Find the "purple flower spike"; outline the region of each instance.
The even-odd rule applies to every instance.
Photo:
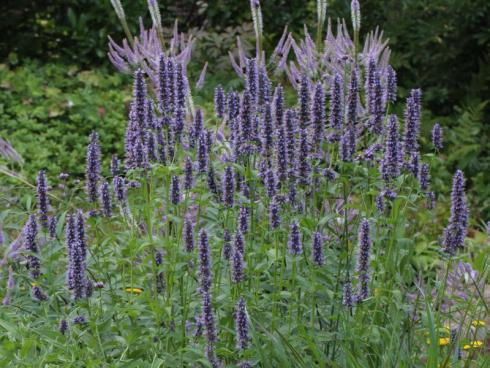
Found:
[[[330,127],[336,129],[340,129],[343,124],[343,118],[342,95],[343,95],[342,90],[343,83],[342,78],[340,74],[336,73],[334,77],[331,85],[330,98],[330,118],[329,116]]]
[[[244,255],[236,245],[237,245],[235,240],[235,246],[233,250],[231,261],[231,276],[233,283],[239,283],[244,280]]]
[[[313,237],[312,252],[312,257],[313,261],[317,266],[321,266],[324,264],[323,243],[323,237],[321,233],[319,232],[315,232]]]
[[[241,101],[240,116],[240,129],[239,140],[240,144],[246,145],[252,138],[253,121],[252,110],[252,96],[247,89],[243,94]]]
[[[113,190],[115,194],[116,199],[121,205],[125,206],[127,202],[127,189],[126,184],[124,178],[117,176],[113,178]]]
[[[180,143],[184,127],[184,123],[185,115],[184,109],[181,107],[177,107],[174,115],[175,117],[173,121],[173,131],[175,139],[176,142]]]
[[[135,73],[134,79],[133,92],[133,105],[135,114],[135,118],[137,123],[137,128],[141,131],[145,128],[146,116],[146,102],[147,92],[146,83],[144,77],[144,73],[141,69],[137,69]]]
[[[175,154],[175,140],[176,138],[170,129],[169,128],[167,135],[167,140],[168,146],[167,144],[168,153],[168,157],[169,161],[173,161]]]
[[[208,161],[208,156],[206,142],[206,138],[205,134],[201,133],[199,137],[198,150],[198,170],[201,174],[202,173],[207,171]]]
[[[412,90],[410,95],[407,99],[405,114],[405,126],[403,142],[404,146],[404,156],[409,157],[412,152],[417,152],[419,147],[418,143],[418,139],[420,126],[420,115],[421,91],[417,89]]]
[[[233,207],[234,201],[234,190],[235,186],[234,179],[234,174],[233,170],[231,166],[227,166],[225,169],[224,173],[223,182],[223,201],[226,207],[231,208]]]
[[[410,160],[408,164],[408,167],[411,172],[414,176],[414,177],[418,179],[419,178],[420,170],[420,153],[417,151],[413,151],[410,156]]]
[[[264,177],[268,198],[272,198],[275,196],[277,188],[276,178],[274,172],[272,168],[268,168],[265,173],[265,179]]]
[[[34,286],[33,285],[32,290],[31,289],[33,299],[39,302],[48,300],[48,296],[44,293],[40,286],[36,286],[38,285]]]
[[[157,148],[158,160],[161,164],[165,165],[167,156],[166,151],[166,142],[164,133],[162,128],[157,129]]]
[[[340,156],[341,160],[345,162],[349,162],[352,161],[352,152],[353,150],[350,144],[350,141],[349,136],[347,133],[342,135],[340,143]]]
[[[377,209],[380,213],[384,213],[385,209],[385,205],[384,196],[383,194],[379,194],[376,198],[375,201]]]
[[[87,148],[86,171],[86,179],[87,193],[89,202],[97,203],[98,193],[98,182],[100,178],[101,169],[100,160],[100,155],[101,157],[98,135],[95,131],[90,134],[90,142]]]
[[[249,333],[249,329],[245,299],[242,297],[240,297],[236,305],[235,310],[235,326],[237,346],[238,350],[243,350],[247,349],[250,340]]]
[[[326,125],[325,106],[325,93],[321,82],[317,82],[315,88],[315,92],[313,100],[313,123],[316,140],[319,143],[323,137],[325,125]]]
[[[354,69],[351,74],[351,79],[350,79],[348,95],[347,100],[347,117],[345,133],[346,139],[351,152],[349,156],[355,155],[356,147],[356,137],[357,115],[357,110],[359,99],[358,75],[358,71]]]
[[[178,176],[174,175],[173,175],[171,180],[170,195],[171,203],[174,205],[178,205],[180,202],[180,181]]]
[[[274,97],[275,95],[274,101],[274,105],[275,125],[276,129],[283,126],[284,114],[284,96],[283,87],[280,85],[278,85],[275,90]]]
[[[290,226],[290,231],[289,235],[288,244],[289,253],[292,255],[299,255],[303,252],[301,239],[301,235],[298,223],[295,220]]]
[[[211,285],[212,281],[211,260],[211,250],[209,245],[208,236],[207,232],[203,228],[199,235],[199,269],[200,285],[200,289],[201,293],[206,294],[209,292]]]
[[[262,66],[259,70],[258,77],[258,101],[259,105],[263,105],[270,102],[271,86],[271,84],[269,78],[268,79],[266,68]]]
[[[86,252],[84,240],[83,219],[80,212],[75,223],[73,215],[68,218],[66,232],[67,237],[66,237],[68,256],[68,267],[67,276],[68,286],[72,291],[74,300],[78,300],[87,296],[87,280],[85,275],[86,269]]]
[[[111,195],[108,182],[106,181],[101,184],[100,189],[100,200],[102,208],[102,211],[105,217],[111,217],[112,215],[112,202]]]
[[[194,249],[194,239],[193,226],[191,218],[188,216],[186,216],[184,221],[183,236],[185,246],[185,250],[187,253],[191,253]]]
[[[378,135],[383,133],[383,118],[385,111],[385,107],[383,101],[383,89],[381,83],[381,79],[380,74],[377,70],[374,74],[374,88],[372,97],[370,97],[370,105],[372,117],[369,123],[371,129],[373,133]]]
[[[247,90],[249,92],[254,105],[257,103],[258,99],[258,83],[257,66],[256,59],[252,58],[253,59],[248,59],[247,66],[246,80]]]
[[[239,116],[240,108],[240,98],[238,93],[236,92],[230,92],[227,96],[227,101],[228,117],[229,121],[233,120]]]
[[[45,170],[40,170],[37,179],[37,203],[39,218],[40,223],[43,228],[48,229],[48,220],[49,200],[47,191],[48,185]]]
[[[397,178],[400,174],[400,165],[401,167],[400,159],[401,155],[400,154],[399,139],[398,124],[397,120],[396,115],[390,115],[387,126],[387,135],[385,143],[384,155],[382,160],[381,167],[381,171],[383,179],[388,182],[392,180]]]
[[[24,231],[24,248],[30,253],[26,257],[27,262],[26,264],[32,278],[37,279],[40,275],[40,262],[38,256],[39,250],[38,246],[36,242],[36,238],[38,231],[36,220],[34,215],[30,215]]]
[[[173,59],[169,57],[167,60],[166,71],[165,78],[166,80],[164,84],[166,88],[166,94],[168,99],[168,103],[165,107],[166,114],[172,114],[174,111],[174,106],[175,98],[176,90],[175,92],[176,81],[175,64]]]
[[[75,219],[73,215],[68,215],[66,221],[65,235],[66,243],[66,248],[68,256],[68,264],[70,265],[72,261],[73,255],[73,248],[75,244],[76,240],[76,230]],[[66,276],[68,288],[71,290],[73,287],[73,280],[72,269],[70,266],[67,271],[67,278]]]
[[[310,84],[308,76],[306,74],[302,74],[301,77],[299,94],[300,116],[300,127],[303,129],[309,125],[310,121]]]
[[[168,112],[168,108],[170,104],[170,99],[168,94],[167,77],[167,64],[166,59],[164,54],[161,54],[159,59],[158,74],[158,100],[160,112],[161,111],[165,113]]]
[[[285,131],[286,139],[287,161],[289,163],[291,171],[295,167],[296,159],[296,151],[295,153],[296,141],[297,125],[297,121],[293,110],[290,109],[286,111],[285,126],[286,124]]]
[[[374,58],[370,57],[368,62],[365,79],[366,103],[368,109],[369,115],[374,115],[375,111],[375,99],[376,101],[375,92],[376,77],[377,67],[376,62]]]
[[[369,293],[369,257],[371,245],[370,231],[370,227],[369,223],[366,218],[361,221],[359,232],[359,251],[358,256],[357,269],[359,280],[359,285],[358,300],[361,301],[367,298]]]
[[[199,139],[203,131],[204,125],[203,117],[203,113],[201,109],[196,109],[195,115],[194,118],[194,125],[192,129],[192,136],[191,143],[193,147],[195,143],[198,139]]]
[[[248,230],[248,225],[249,227],[248,220],[248,212],[247,208],[242,206],[239,211],[239,219],[238,217],[239,228],[241,232],[241,233],[245,234]]]
[[[184,172],[184,190],[188,190],[192,189],[193,183],[193,164],[191,159],[188,155],[186,158]]]
[[[76,217],[75,228],[75,237],[76,241],[80,244],[77,245],[80,247],[82,257],[86,258],[86,250],[85,229],[85,225],[84,220],[83,213],[80,209],[77,213]]]
[[[120,166],[120,162],[118,157],[117,154],[113,154],[112,157],[110,167],[111,175],[114,177],[119,175]]]
[[[432,142],[434,146],[437,150],[442,150],[443,146],[443,132],[441,127],[440,124],[436,123],[433,127],[432,132]]]
[[[273,123],[272,110],[271,106],[268,102],[263,106],[264,112],[262,118],[262,152],[264,157],[270,157],[273,145]]]
[[[428,164],[422,164],[420,170],[419,180],[421,188],[424,191],[428,190],[430,181],[430,169]]]
[[[206,338],[206,342],[211,346],[218,341],[217,334],[215,324],[215,319],[213,309],[212,311],[211,298],[209,292],[202,292],[202,317],[204,321],[205,334]]]
[[[352,283],[349,277],[345,282],[343,286],[343,303],[349,310],[352,309],[354,300],[353,296],[352,287]]]
[[[212,165],[209,165],[209,167],[207,173],[207,182],[210,192],[214,194],[218,203],[220,200],[220,193],[217,186],[216,182],[214,169]]]
[[[245,254],[245,244],[243,234],[239,231],[237,231],[234,236],[234,238],[233,249],[237,250],[243,254]]]
[[[269,206],[269,222],[271,229],[275,229],[279,227],[280,223],[279,206],[276,199],[274,198],[273,198]]]
[[[458,170],[453,177],[453,183],[451,197],[451,214],[448,225],[444,231],[443,244],[445,251],[451,255],[454,255],[457,249],[463,247],[467,231],[468,221],[468,210],[465,197],[465,179],[462,171]]]
[[[214,97],[214,104],[216,116],[220,119],[224,117],[225,109],[225,94],[222,86],[218,85],[215,90]]]
[[[231,256],[232,252],[231,241],[231,237],[228,231],[229,230],[224,230],[223,239],[224,242],[223,247],[223,256],[225,260],[229,260]]]
[[[397,95],[397,76],[395,71],[390,65],[387,67],[386,76],[386,97],[385,97],[387,104],[388,102],[393,103],[396,101]]]
[[[54,239],[55,237],[56,239],[56,234],[57,220],[55,216],[50,216],[48,222],[48,228],[49,236]]]
[[[186,73],[182,63],[177,63],[175,77],[175,92],[174,96],[175,100],[175,107],[178,111],[179,109],[184,110],[186,101],[187,92]]]
[[[59,325],[59,331],[62,335],[66,335],[65,334],[68,329],[68,324],[66,320],[65,319],[61,319]]]
[[[277,129],[276,152],[278,179],[281,183],[282,182],[286,181],[288,173],[288,162],[286,142],[286,138],[284,130],[282,126]]]

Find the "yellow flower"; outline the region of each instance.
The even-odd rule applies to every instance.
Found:
[[[479,340],[475,340],[477,341],[473,341],[468,344],[464,345],[463,348],[464,350],[468,350],[474,348],[478,348],[482,346],[483,345],[483,341]]]
[[[125,291],[132,294],[138,294],[138,295],[142,293],[143,289],[139,288],[135,288],[127,287],[129,288],[125,288]]]
[[[485,321],[481,320],[475,320],[471,323],[474,327],[478,327],[485,326]]]
[[[450,342],[450,338],[446,337],[448,338],[439,338],[438,345],[441,346],[445,346],[449,344]],[[430,344],[431,342],[428,338],[427,340],[427,344]]]
[[[445,346],[449,344],[450,342],[450,338],[439,338],[439,346]]]
[[[34,282],[31,283],[32,287],[38,286],[38,283]]]

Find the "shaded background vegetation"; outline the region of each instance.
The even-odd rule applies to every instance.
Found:
[[[86,137],[92,129],[98,129],[106,153],[119,151],[125,123],[125,112],[122,106],[128,102],[130,79],[116,73],[106,58],[108,34],[119,40],[124,36],[109,1],[77,0],[55,1],[5,0],[0,3],[0,59],[0,136],[9,140],[25,159],[22,169],[31,178],[38,169],[47,168],[53,176],[64,170],[81,175]],[[362,0],[362,30],[374,29],[378,25],[384,30],[393,51],[392,63],[398,73],[401,92],[420,86],[424,92],[424,135],[426,139],[433,122],[438,121],[444,125],[446,142],[451,148],[444,151],[448,174],[457,167],[464,169],[472,187],[478,217],[486,219],[490,216],[490,73],[490,2],[486,0],[388,0],[384,1]],[[229,66],[227,51],[233,48],[238,33],[251,43],[249,1],[224,0],[206,1],[182,0],[160,0],[164,25],[170,28],[175,17],[179,20],[182,31],[193,31],[198,37],[190,72],[195,75],[207,60],[210,65],[205,92],[209,92],[218,82],[226,82],[230,87],[239,82]],[[303,33],[303,23],[314,25],[316,1],[292,0],[262,1],[266,42],[272,48],[286,24],[297,34]],[[150,21],[146,1],[123,1],[132,30],[137,30],[137,18],[140,14],[147,25]],[[334,0],[329,2],[328,14],[332,19],[349,16],[350,0]]]

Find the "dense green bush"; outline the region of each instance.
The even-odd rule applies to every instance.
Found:
[[[127,119],[124,105],[128,100],[127,79],[119,74],[100,71],[84,71],[75,66],[69,67],[51,64],[30,63],[12,70],[4,64],[0,66],[1,91],[0,96],[0,136],[9,141],[25,160],[23,169],[31,179],[39,169],[47,169],[53,176],[63,171],[78,175],[83,173],[82,162],[88,134],[96,128],[100,133],[106,153],[115,153],[121,148],[116,144],[123,137],[125,123]]]

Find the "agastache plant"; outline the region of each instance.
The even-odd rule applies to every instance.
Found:
[[[358,281],[359,279],[358,288],[358,293],[357,298],[360,302],[365,299],[369,296],[369,278],[370,280],[369,271],[370,273],[369,264],[370,252],[371,246],[370,227],[369,223],[367,219],[363,219],[360,224],[358,246],[359,244],[358,259],[357,263]]]
[[[240,297],[236,305],[235,310],[235,322],[236,340],[238,349],[243,350],[247,349],[249,342],[250,337],[249,336],[249,329],[245,298]]]
[[[443,245],[444,249],[448,254],[453,255],[455,254],[456,250],[463,247],[468,225],[468,210],[465,197],[465,179],[462,171],[458,170],[454,175],[451,196],[451,213],[448,226],[445,228],[443,238]]]
[[[3,232],[0,280],[7,326],[42,326],[55,331],[54,321],[64,321],[59,327],[61,345],[42,342],[37,333],[29,337],[37,350],[30,358],[34,365],[53,353],[63,362],[79,358],[80,343],[94,338],[93,348],[83,349],[83,359],[106,364],[122,351],[127,364],[175,366],[247,367],[256,366],[313,366],[332,363],[350,366],[382,366],[384,361],[396,361],[399,366],[436,365],[455,358],[477,361],[484,349],[464,348],[477,339],[464,331],[481,333],[485,306],[478,292],[484,290],[486,268],[481,261],[485,243],[473,222],[475,236],[463,246],[470,223],[463,172],[457,171],[453,180],[450,217],[440,241],[443,252],[434,252],[433,224],[447,205],[440,192],[439,167],[428,166],[437,160],[425,144],[429,139],[421,114],[421,92],[417,88],[409,92],[404,119],[394,114],[404,108],[397,100],[396,72],[389,63],[390,50],[380,31],[360,36],[360,1],[351,1],[352,23],[340,19],[336,25],[326,16],[326,1],[318,0],[317,39],[305,28],[300,40],[285,30],[272,54],[263,49],[260,2],[251,1],[257,44],[255,52],[247,53],[243,41],[233,66],[244,83],[228,83],[194,101],[187,71],[193,37],[175,31],[167,40],[157,0],[149,0],[150,30],[141,23],[140,37],[128,37],[120,46],[111,40],[110,59],[122,70],[133,75],[134,81],[121,158],[102,157],[97,134],[90,135],[85,181],[59,174],[64,188],[54,188],[44,200],[47,184],[40,172],[36,213],[29,216],[24,231],[18,232],[18,215],[10,220],[13,204],[0,214]],[[436,287],[445,264],[448,288],[431,293],[421,286],[421,279]],[[372,339],[372,331],[386,331],[399,337],[393,350],[384,339]],[[432,138],[436,152],[442,148],[442,131],[435,125]],[[465,263],[454,266],[457,252],[468,262],[478,261],[478,273]],[[112,0],[119,20],[127,20],[120,1]],[[458,326],[456,335],[444,331],[446,320]],[[47,217],[50,235],[37,229]],[[132,339],[128,350],[127,326],[138,339]],[[465,276],[467,290],[456,285]],[[15,354],[10,357],[13,365],[20,364]],[[55,231],[64,226],[65,238]],[[437,211],[433,211],[436,196],[439,200]],[[88,196],[78,193],[84,186]]]
[[[303,250],[302,246],[301,235],[298,223],[295,221],[290,225],[290,229],[288,241],[288,249],[290,254],[293,255],[297,255],[295,256],[302,254]]]
[[[47,191],[48,189],[48,185],[45,171],[41,170],[38,175],[37,180],[37,204],[39,217],[39,221],[46,230],[48,227],[48,219],[49,199]]]
[[[97,202],[98,196],[98,183],[100,179],[101,171],[101,162],[100,164],[101,156],[98,135],[96,132],[92,132],[90,136],[90,140],[89,144],[87,148],[86,171],[86,185],[88,198],[89,202]]]
[[[38,245],[36,239],[38,232],[38,228],[36,220],[34,215],[31,215],[26,225],[24,232],[24,236],[25,240],[24,247],[29,253],[26,257],[27,263],[27,267],[29,270],[30,275],[33,279],[37,279],[40,275],[40,261],[38,257],[39,250]]]
[[[434,146],[437,150],[442,150],[443,146],[443,132],[441,127],[439,123],[435,123],[433,127],[432,132],[432,142]]]

